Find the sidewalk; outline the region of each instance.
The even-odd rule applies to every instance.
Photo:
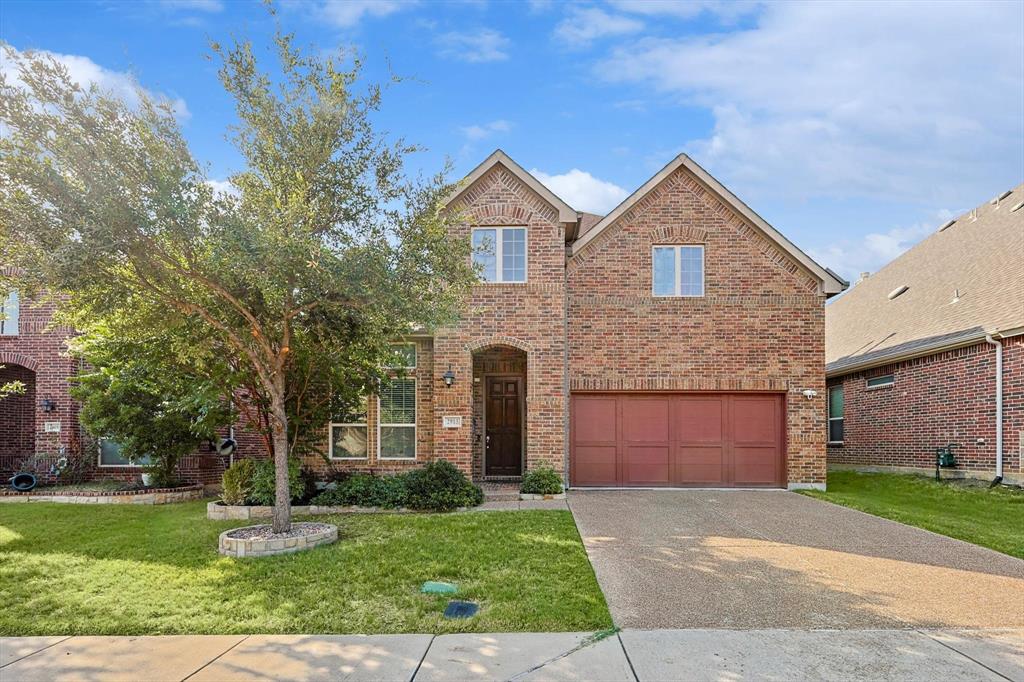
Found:
[[[604,680],[611,681],[682,680],[802,679],[865,680],[1010,680],[1024,682],[1024,629],[986,630],[628,630],[604,636],[587,633],[534,633],[349,636],[254,635],[246,636],[56,637],[0,638],[0,679],[4,682],[142,680],[162,681],[293,680],[416,680],[421,682],[452,680]]]

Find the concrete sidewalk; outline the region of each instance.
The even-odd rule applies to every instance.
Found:
[[[672,680],[938,680],[1010,680],[1024,682],[1024,629],[942,630],[629,630],[603,637],[592,633],[534,633],[350,636],[261,636],[49,637],[0,638],[0,679],[4,682],[142,680],[162,681],[293,680],[415,680],[422,681],[469,680],[594,680],[621,681]]]

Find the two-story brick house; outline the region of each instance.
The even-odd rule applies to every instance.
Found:
[[[809,258],[685,155],[680,155],[605,217],[577,212],[502,152],[497,150],[464,179],[448,203],[465,218],[452,237],[471,240],[483,280],[474,286],[458,324],[405,339],[407,372],[354,414],[338,416],[324,434],[330,462],[309,460],[314,468],[397,471],[438,458],[449,459],[477,480],[518,478],[525,469],[547,464],[562,472],[573,486],[825,487],[824,302],[847,284]]]

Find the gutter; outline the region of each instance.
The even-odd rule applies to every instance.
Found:
[[[986,334],[985,339],[986,343],[995,347],[996,357],[995,382],[996,416],[996,476],[989,487],[993,487],[1000,484],[1003,478],[1003,383],[1002,379],[1003,353],[1003,346],[1001,342],[994,339],[991,334]]]

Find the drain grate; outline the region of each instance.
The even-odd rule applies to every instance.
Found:
[[[475,615],[479,609],[479,605],[473,602],[453,600],[448,603],[443,615],[445,618],[454,619],[462,619],[469,618]]]

